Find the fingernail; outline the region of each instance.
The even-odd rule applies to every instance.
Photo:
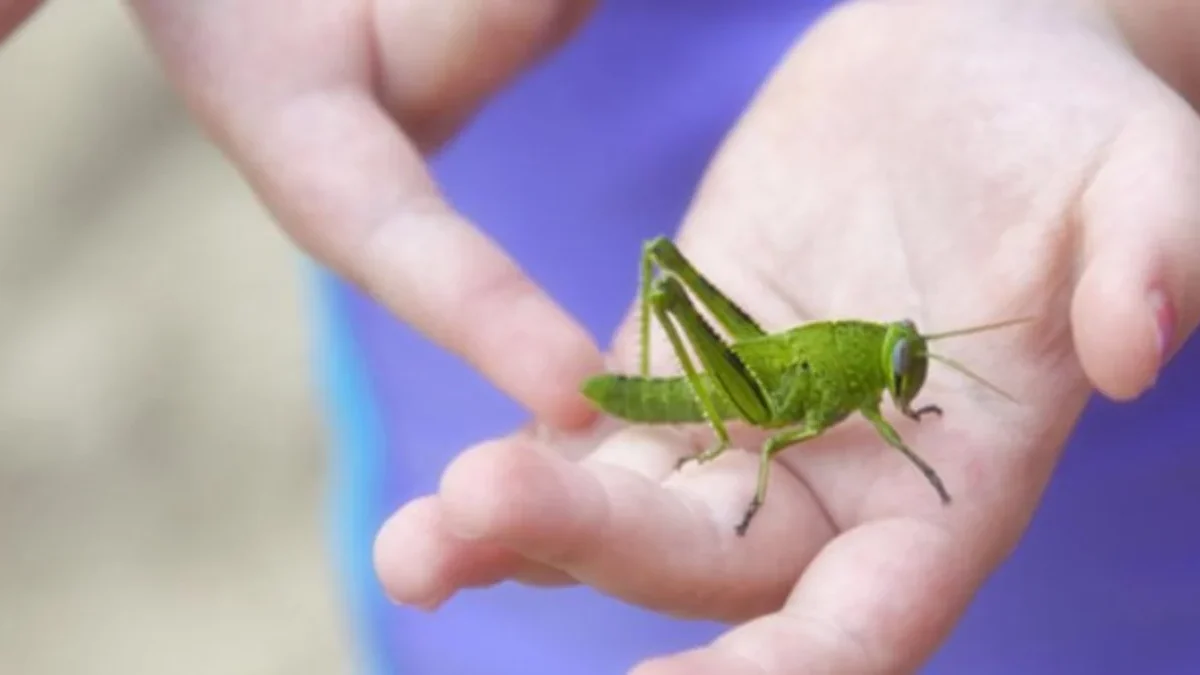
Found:
[[[1164,292],[1156,289],[1150,293],[1149,302],[1155,321],[1158,335],[1159,363],[1160,370],[1165,365],[1169,357],[1169,351],[1173,343],[1176,324],[1175,311]]]

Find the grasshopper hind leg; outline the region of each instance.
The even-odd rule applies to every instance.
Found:
[[[695,460],[699,463],[713,459],[723,453],[731,444],[727,430],[719,413],[696,369],[687,351],[682,338],[670,315],[678,299],[678,284],[669,278],[656,280],[648,292],[646,298],[646,303],[658,318],[679,361],[693,393],[697,398],[717,438],[716,443],[707,449],[680,459],[675,466],[677,471],[690,460]],[[682,299],[686,303],[686,295]]]
[[[687,380],[718,440],[716,444],[705,450],[678,461],[676,469],[693,460],[700,464],[710,461],[723,453],[731,444],[724,420],[712,397],[713,393],[721,395],[737,410],[740,417],[753,424],[763,424],[771,418],[769,403],[759,384],[751,375],[741,361],[706,322],[687,295],[682,283],[672,275],[655,280],[646,300],[662,326],[683,369]],[[712,393],[699,375],[686,348],[684,336],[688,339],[715,388]]]

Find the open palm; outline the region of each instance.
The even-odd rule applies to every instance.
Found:
[[[377,550],[380,573],[396,597],[431,606],[461,588],[515,578],[534,583],[585,583],[631,602],[680,616],[716,618],[740,623],[714,645],[641,666],[647,673],[898,672],[912,669],[931,654],[985,578],[1014,545],[1093,386],[1122,399],[1148,386],[1172,342],[1160,345],[1159,329],[1172,321],[1160,299],[1184,281],[1187,267],[1168,253],[1196,199],[1186,182],[1194,175],[1198,133],[1192,113],[1124,52],[1077,24],[1013,12],[999,22],[983,10],[959,23],[906,18],[903,42],[895,39],[889,10],[875,5],[838,13],[792,51],[715,159],[676,242],[713,282],[771,331],[817,318],[913,319],[927,333],[1032,314],[1037,322],[934,344],[1016,397],[1015,405],[935,362],[917,405],[937,404],[946,414],[913,422],[888,412],[905,441],[938,470],[955,501],[946,507],[918,471],[857,416],[822,437],[784,451],[773,465],[768,498],[744,539],[733,532],[754,489],[760,431],[734,428],[737,448],[708,464],[673,470],[677,459],[712,442],[710,432],[603,424],[588,438],[560,438],[535,428],[470,450],[449,467],[439,494],[409,504],[383,529]],[[610,349],[612,370],[637,372],[637,325],[632,312]],[[678,368],[658,330],[652,349],[657,371]]]

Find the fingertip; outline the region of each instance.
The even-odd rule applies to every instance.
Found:
[[[1072,301],[1071,318],[1076,350],[1085,373],[1095,388],[1109,398],[1119,401],[1133,400],[1154,384],[1164,360],[1174,329],[1174,313],[1170,299],[1161,284],[1147,280],[1153,276],[1143,271],[1153,266],[1148,256],[1137,257],[1129,249],[1121,251],[1110,250],[1092,260],[1083,273]]]
[[[435,342],[459,356],[542,421],[558,428],[575,429],[587,425],[598,414],[579,390],[584,378],[604,367],[600,350],[588,332],[519,266],[501,247],[448,205],[441,202],[399,208],[368,234],[354,265],[363,284],[378,301]],[[430,267],[429,260],[452,260],[456,263]]]
[[[383,255],[389,249],[423,257],[439,249],[471,263],[460,265],[457,274],[443,273],[440,290],[429,298],[416,297],[408,286],[379,294],[398,310],[408,310],[410,321],[467,361],[546,424],[565,430],[582,429],[599,415],[579,389],[585,378],[604,368],[601,352],[591,335],[497,245],[456,214],[445,215],[455,226],[437,234],[429,234],[430,223],[419,215],[407,225],[392,225],[397,232],[377,238],[401,237],[405,242],[380,245],[384,271],[376,275],[377,287],[390,290],[395,281],[406,281],[395,271],[401,254]],[[416,261],[411,261],[414,270],[420,267]]]
[[[439,518],[436,497],[426,497],[410,502],[385,521],[376,536],[373,548],[373,561],[377,576],[388,598],[396,603],[431,609],[441,603],[448,594],[439,578],[442,557],[436,532]]]
[[[1072,301],[1072,324],[1081,364],[1093,385],[1105,395],[1116,400],[1132,400],[1154,384],[1161,369],[1200,320],[1200,192],[1195,189],[1200,176],[1200,126],[1193,111],[1175,100],[1150,109],[1133,118],[1108,149],[1105,161],[1090,180],[1079,207],[1083,228],[1084,269]]]
[[[524,390],[514,388],[512,393],[519,400],[527,401],[531,409],[544,421],[556,428],[571,431],[585,428],[598,418],[599,412],[583,394],[580,387],[586,378],[602,371],[604,366],[602,354],[592,338],[582,326],[562,313],[555,305],[545,300],[539,311],[528,320],[532,326],[539,326],[536,345],[527,349],[526,363],[509,361],[497,367],[512,372],[511,376],[506,372],[497,377],[498,381],[527,383]]]
[[[393,602],[429,610],[434,610],[461,589],[490,586],[509,578],[513,578],[540,585],[561,585],[568,582],[561,574],[531,562],[509,549],[490,543],[465,540],[456,537],[447,529],[440,501],[437,497],[429,496],[410,502],[385,522],[375,539],[374,558],[377,575],[386,594]]]

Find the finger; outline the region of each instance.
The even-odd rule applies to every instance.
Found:
[[[437,497],[431,496],[412,501],[388,519],[377,535],[374,548],[374,563],[377,575],[387,595],[395,602],[428,609],[436,608],[461,589],[491,586],[505,580],[513,579],[534,585],[564,585],[574,581],[560,572],[531,562],[509,549],[485,542],[465,541],[450,534],[444,524]]]
[[[1084,228],[1083,270],[1072,303],[1072,321],[1076,346],[1083,368],[1095,386],[1107,396],[1121,400],[1133,398],[1152,385],[1160,369],[1200,321],[1200,189],[1200,123],[1193,112],[1181,105],[1179,110],[1146,115],[1134,121],[1116,140],[1083,197],[1081,216]]]
[[[477,105],[528,64],[558,44],[580,25],[595,4],[595,0],[542,0],[514,3],[508,0],[395,0],[377,3],[375,19],[380,36],[388,36],[379,40],[379,56],[384,72],[405,73],[403,77],[384,78],[381,84],[382,96],[399,117],[402,125],[423,151],[439,147],[466,121]]]
[[[201,115],[288,233],[319,260],[362,287],[396,315],[439,344],[458,354],[502,389],[547,421],[567,428],[586,424],[594,415],[576,388],[580,379],[600,368],[600,355],[586,332],[541,291],[507,255],[444,203],[418,152],[371,93],[369,17],[353,14],[363,3],[252,3],[143,0],[135,4],[155,43]]]
[[[181,0],[129,0],[155,48],[189,100],[208,122],[224,122],[230,90],[237,90],[239,109],[263,98],[277,98],[352,85],[378,92],[409,137],[426,152],[436,149],[492,94],[575,31],[596,5],[596,0],[538,0],[516,3],[506,0],[382,0],[378,2],[297,3],[286,0],[261,0],[250,6],[237,0],[211,0],[202,4]],[[38,0],[15,0],[18,6]]]
[[[42,0],[6,0],[0,4],[0,44],[5,40],[32,15],[34,11],[42,5]]]
[[[839,536],[815,558],[782,611],[750,621],[726,633],[708,647],[649,661],[635,670],[636,675],[797,675],[811,673],[890,673],[913,672],[933,653],[966,607],[988,564],[966,552],[972,548],[943,530],[917,520],[897,519],[863,525]]]
[[[460,537],[495,543],[570,574],[573,578],[631,603],[677,615],[738,620],[778,608],[799,573],[832,531],[808,492],[782,467],[773,472],[768,499],[745,539],[733,533],[753,492],[757,464],[754,456],[734,450],[704,467],[691,467],[665,481],[629,469],[605,457],[659,456],[658,467],[671,466],[679,453],[645,437],[645,430],[631,429],[606,442],[585,464],[577,464],[525,439],[509,439],[480,446],[461,455],[446,471],[440,491],[449,529]]]
[[[560,586],[578,583],[564,572],[531,560],[511,549],[485,540],[464,539],[454,534],[447,525],[438,495],[412,500],[386,521],[377,536],[375,544],[375,568],[386,592],[396,602],[430,608],[437,606],[460,590],[491,585],[506,580],[539,586]],[[513,438],[550,444],[565,457],[581,458],[594,451],[599,442],[617,428],[614,420],[603,420],[581,433],[562,433],[541,424],[529,423],[513,434]]]
[[[260,133],[247,134],[234,148],[286,228],[311,253],[358,284],[399,317],[442,346],[458,354],[491,381],[546,420],[567,427],[584,425],[593,415],[578,390],[578,382],[601,367],[601,356],[589,336],[528,278],[505,253],[440,201],[416,154],[373,101],[363,95],[347,94],[290,102],[261,119]]]

